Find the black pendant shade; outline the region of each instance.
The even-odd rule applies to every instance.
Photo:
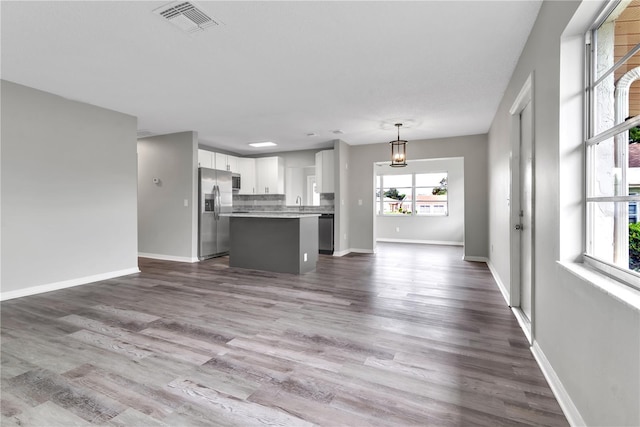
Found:
[[[391,148],[391,162],[390,166],[395,167],[402,167],[407,166],[406,159],[406,148],[407,140],[400,140],[399,134],[399,130],[403,123],[396,123],[395,125],[398,129],[398,135],[397,140],[390,142]]]

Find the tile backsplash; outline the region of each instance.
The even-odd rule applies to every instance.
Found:
[[[334,193],[320,193],[320,206],[286,206],[286,196],[283,194],[244,195],[233,194],[233,211],[254,211],[258,212],[273,211],[284,211],[282,212],[293,211],[321,212],[334,213]]]

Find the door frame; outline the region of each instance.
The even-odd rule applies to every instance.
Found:
[[[533,344],[535,333],[535,210],[536,203],[535,190],[535,160],[536,156],[535,143],[535,113],[533,73],[530,73],[509,111],[511,118],[510,190],[510,224],[510,291],[509,304],[526,336],[530,344]],[[529,103],[531,103],[532,124],[531,137],[532,166],[531,211],[531,319],[527,317],[520,308],[521,296],[521,273],[520,269],[521,253],[521,233],[515,229],[516,224],[520,224],[520,151],[521,137],[520,114]]]

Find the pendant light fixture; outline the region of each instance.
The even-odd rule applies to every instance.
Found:
[[[407,166],[406,159],[406,148],[407,140],[400,140],[399,133],[400,128],[402,125],[402,123],[396,123],[395,125],[398,129],[398,135],[397,140],[390,142],[391,148],[391,162],[390,166],[395,167],[403,167]]]

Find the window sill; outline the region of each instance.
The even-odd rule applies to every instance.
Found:
[[[590,284],[601,291],[624,304],[636,310],[640,311],[640,291],[632,288],[616,280],[611,278],[588,266],[582,263],[563,262],[558,261],[559,265],[574,275]]]

